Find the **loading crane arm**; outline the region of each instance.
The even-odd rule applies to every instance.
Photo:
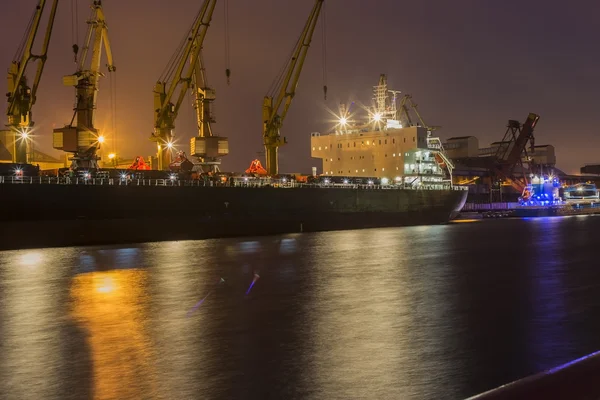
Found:
[[[76,105],[73,118],[76,122],[75,126],[71,123],[63,128],[55,129],[53,133],[53,148],[73,153],[71,168],[75,170],[85,169],[93,171],[98,169],[98,158],[96,153],[105,139],[94,125],[99,79],[106,75],[101,72],[102,49],[106,52],[108,73],[114,72],[116,68],[113,62],[113,57],[108,35],[108,28],[106,22],[101,0],[94,0],[90,6],[93,11],[91,19],[87,21],[88,25],[85,44],[79,61],[77,70],[75,74],[63,77],[63,85],[76,88]],[[73,49],[77,57],[78,47],[74,44]],[[89,65],[85,66],[88,59],[88,54],[91,54]]]
[[[273,176],[278,174],[278,148],[287,143],[286,139],[281,137],[280,132],[284,120],[289,110],[292,100],[295,95],[300,76],[324,1],[325,0],[316,0],[305,26],[294,48],[292,56],[289,60],[282,76],[281,82],[272,92],[273,95],[268,95],[264,97],[263,106],[263,142],[265,147],[266,157],[266,169],[269,174]]]
[[[201,73],[199,64],[199,56],[213,15],[217,0],[205,0],[190,30],[186,33],[186,37],[172,58],[173,62],[168,65],[165,71],[154,87],[154,131],[150,139],[157,143],[159,170],[168,170],[171,162],[171,153],[173,142],[175,123],[179,110],[188,91],[194,83],[194,73]],[[201,80],[201,76],[196,76],[197,80]]]
[[[526,121],[522,126],[515,121],[510,121],[508,129],[514,131],[514,139],[511,147],[509,147],[504,157],[497,156],[496,175],[501,179],[507,181],[518,191],[522,192],[526,189],[527,183],[527,177],[523,174],[522,180],[514,178],[515,168],[522,163],[522,155],[526,150],[528,143],[534,143],[534,130],[539,120],[540,116],[530,112]],[[510,125],[516,123],[517,126]]]
[[[36,96],[47,58],[48,49],[53,29],[58,4],[58,0],[53,0],[50,11],[43,43],[40,54],[33,54],[33,48],[47,1],[40,0],[35,10],[25,35],[24,42],[17,52],[16,56],[8,69],[8,90],[7,94],[8,101],[7,114],[9,133],[12,149],[13,163],[27,163],[27,147],[30,129],[34,124],[31,117],[32,108],[36,101]],[[37,70],[31,86],[28,85],[26,74],[27,68],[32,61],[37,61]]]

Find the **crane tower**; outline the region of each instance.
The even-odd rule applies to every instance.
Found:
[[[201,164],[209,166],[214,169],[218,164],[218,158],[228,154],[228,138],[214,136],[211,129],[210,124],[214,119],[210,110],[210,105],[216,98],[215,91],[207,86],[203,66],[200,59],[201,51],[215,8],[217,0],[205,0],[190,29],[187,34],[183,45],[177,50],[172,63],[168,65],[163,75],[154,86],[154,131],[150,139],[157,143],[158,165],[158,170],[168,170],[174,148],[174,137],[175,121],[188,90],[193,89],[194,105],[196,111],[198,127],[198,136],[191,139],[191,154],[201,159]]]
[[[99,78],[105,76],[101,71],[102,48],[106,49],[107,67],[109,73],[115,71],[105,18],[101,0],[94,0],[91,6],[93,12],[92,17],[88,22],[88,29],[82,54],[79,60],[77,73],[63,77],[63,84],[76,88],[76,105],[73,119],[70,124],[62,128],[55,129],[53,133],[53,148],[73,154],[71,169],[76,170],[85,170],[94,171],[98,169],[98,158],[96,154],[104,141],[104,137],[94,125],[94,119],[96,107]],[[74,51],[77,58],[78,52],[78,47],[74,44]],[[90,63],[86,65],[89,54]],[[76,125],[72,124],[76,118]]]
[[[26,32],[23,44],[17,51],[17,55],[11,64],[8,71],[8,89],[7,96],[8,100],[7,115],[7,130],[0,131],[0,140],[10,149],[13,163],[23,164],[28,162],[27,156],[29,148],[31,130],[34,124],[32,117],[32,108],[36,101],[36,95],[47,58],[47,54],[52,32],[58,4],[58,0],[53,0],[50,11],[45,35],[40,54],[33,54],[33,47],[47,2],[46,0],[40,0],[36,8],[32,19]],[[37,70],[32,85],[29,85],[26,72],[29,63],[37,60]]]
[[[288,143],[285,137],[281,137],[280,132],[284,120],[287,114],[298,85],[300,75],[306,58],[323,4],[325,0],[316,0],[305,26],[295,46],[291,57],[288,61],[287,66],[281,78],[281,84],[274,89],[272,94],[265,96],[263,102],[263,140],[266,156],[266,169],[269,175],[273,176],[278,174],[278,148]]]

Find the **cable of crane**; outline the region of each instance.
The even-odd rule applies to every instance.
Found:
[[[37,10],[33,13],[25,31],[18,48],[17,49],[13,60],[16,61],[20,61],[23,56],[25,50],[25,46],[29,35],[30,34]]]
[[[295,45],[290,52],[290,53],[283,65],[279,73],[273,81],[270,86],[268,92],[268,96],[274,97],[279,90],[285,78],[285,74],[288,69],[288,67],[292,61],[292,57],[301,39],[301,34],[296,41]]]
[[[163,71],[160,78],[162,82],[166,82],[170,81],[173,75],[177,68],[178,63],[185,48],[188,40],[194,40],[191,36],[193,32],[193,27],[198,19],[201,18],[201,9],[197,14],[192,25],[188,29],[185,34],[179,45],[171,57],[166,67]]]
[[[230,83],[230,78],[231,74],[230,65],[230,42],[229,19],[229,0],[224,0],[224,13],[225,45],[225,62],[226,70],[225,70],[228,86]]]
[[[327,100],[327,88],[328,90],[327,83],[327,27],[326,20],[327,22],[326,11],[326,3],[324,2],[322,6],[322,39],[323,74],[323,84],[324,100]]]
[[[71,29],[74,57],[74,62],[77,63],[77,57],[79,48],[78,46],[79,40],[78,17],[78,0],[71,0],[71,14],[72,18],[71,25]]]
[[[112,127],[113,153],[117,155],[117,139],[118,135],[117,128],[117,77],[115,71],[109,71],[110,91],[110,106],[112,122]]]

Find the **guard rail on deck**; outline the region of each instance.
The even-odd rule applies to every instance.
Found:
[[[289,181],[267,184],[248,182],[235,182],[231,184],[227,182],[218,182],[199,180],[157,179],[146,179],[92,178],[48,177],[45,176],[35,177],[0,176],[0,184],[12,184],[25,185],[29,184],[44,185],[85,185],[108,186],[157,186],[176,187],[180,186],[197,187],[256,187],[301,188],[335,188],[358,189],[381,190],[407,189],[422,190],[440,190],[426,186],[415,188],[409,186],[395,185],[351,184],[311,184],[292,182]],[[468,187],[456,186],[448,186],[443,189],[452,190],[468,190]]]
[[[522,379],[470,398],[466,400],[521,400],[542,399],[547,400],[560,399],[577,400],[600,399],[600,382],[597,377],[600,370],[600,352],[596,352],[547,371]]]

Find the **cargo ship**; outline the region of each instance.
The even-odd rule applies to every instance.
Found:
[[[459,187],[439,188],[421,185],[410,186],[377,178],[345,178],[341,181],[317,177],[300,182],[292,177],[267,178],[250,175],[228,176],[230,178],[185,180],[174,174],[167,175],[162,179],[148,179],[130,172],[124,172],[117,178],[96,178],[86,175],[75,177],[28,176],[21,174],[0,177],[1,196],[0,203],[4,212],[0,214],[1,250],[26,248],[118,244],[174,240],[186,240],[241,236],[251,236],[290,233],[445,223],[456,216],[464,204],[468,192]]]
[[[539,217],[558,216],[579,215],[600,214],[600,193],[595,184],[589,183],[581,183],[570,186],[562,186],[556,177],[550,175],[545,176],[533,176],[520,199],[514,215],[518,217]]]
[[[33,166],[0,167],[1,206],[4,212],[0,214],[1,249],[127,243],[261,235],[445,223],[456,217],[464,205],[468,192],[467,188],[453,185],[451,178],[452,165],[445,155],[440,140],[432,136],[432,130],[418,124],[402,124],[391,111],[396,108],[395,92],[387,91],[384,75],[375,89],[378,100],[370,111],[370,121],[365,121],[355,133],[346,125],[343,133],[337,130],[328,135],[312,134],[313,156],[323,155],[323,173],[304,176],[278,174],[270,176],[257,159],[243,174],[217,172],[198,174],[178,167],[173,171],[107,169],[91,172],[84,170],[70,171],[66,175],[44,176]]]

